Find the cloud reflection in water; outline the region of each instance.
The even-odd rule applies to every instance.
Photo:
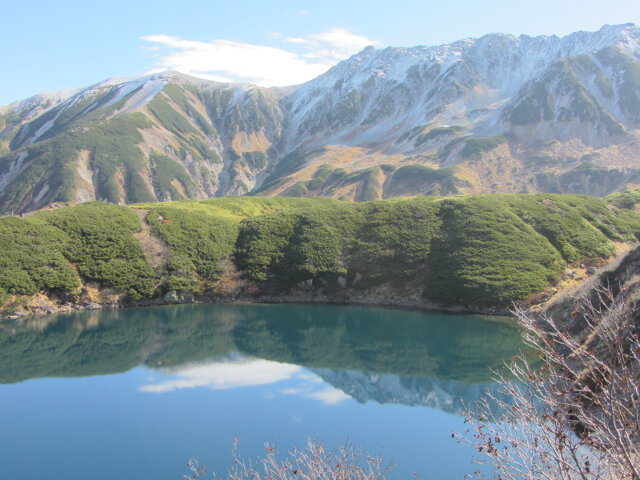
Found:
[[[335,405],[352,397],[342,391],[326,384],[317,376],[297,365],[282,363],[234,354],[224,358],[202,363],[193,363],[174,368],[167,368],[158,370],[162,375],[169,378],[139,386],[139,391],[151,393],[165,393],[183,389],[203,387],[215,390],[219,390],[275,384],[284,381],[294,382],[293,386],[281,389],[278,393],[284,395],[296,395],[315,400],[325,405]]]

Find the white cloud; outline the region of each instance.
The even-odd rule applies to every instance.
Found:
[[[223,82],[236,81],[252,83],[263,86],[282,86],[303,83],[323,73],[340,60],[347,58],[368,45],[378,44],[374,41],[341,28],[330,28],[324,32],[301,37],[284,38],[285,45],[291,45],[287,49],[269,46],[244,43],[231,40],[219,39],[208,42],[195,41],[163,34],[140,37],[159,56],[152,71],[175,70],[191,75]],[[272,31],[269,37],[277,39],[283,35]]]
[[[300,16],[306,16],[310,14],[311,12],[308,10],[300,10],[299,13]]]
[[[295,377],[302,381],[300,388],[288,388],[280,390],[280,395],[294,395],[315,400],[325,405],[334,405],[350,398],[350,396],[341,390],[331,386],[321,390],[314,390],[318,383],[316,379],[320,380],[321,383],[323,381],[317,376],[312,380],[305,378],[304,374],[299,374]]]
[[[378,43],[366,37],[352,33],[345,29],[339,28],[331,28],[325,32],[317,34],[313,34],[308,36],[310,40],[318,45],[327,44],[333,47],[334,54],[338,57],[344,57],[361,50],[367,46],[374,45]]]
[[[289,43],[300,44],[309,44],[311,43],[309,39],[300,37],[288,37],[284,40]]]
[[[299,395],[302,391],[301,389],[295,388],[288,388],[280,391],[280,394],[287,395]]]
[[[344,401],[351,398],[351,397],[341,390],[337,389],[333,387],[328,388],[317,392],[313,392],[307,395],[307,397],[317,400],[326,405],[335,405]]]
[[[215,390],[270,384],[289,379],[301,370],[299,366],[263,360],[242,358],[238,360],[218,361],[211,363],[189,365],[178,369],[167,369],[162,372],[177,377],[165,381],[141,386],[140,391],[155,393],[163,393],[188,388],[205,387]]]
[[[311,59],[329,59],[335,62],[344,59],[370,45],[376,45],[379,43],[364,36],[355,34],[345,29],[339,28],[330,28],[324,32],[316,34],[311,34],[304,37],[288,37],[283,40],[286,42],[292,44],[304,45],[308,51],[300,55],[304,58]]]
[[[184,366],[158,369],[146,379],[148,383],[139,387],[139,391],[151,393],[165,393],[183,389],[200,388],[208,388],[214,390],[222,390],[243,387],[270,385],[288,380],[280,389],[265,393],[263,398],[272,399],[279,395],[290,395],[314,400],[328,406],[337,404],[352,397],[342,391],[325,383],[320,377],[307,371],[298,365],[288,364],[242,356],[238,354],[233,354],[228,357],[207,362],[188,364]],[[163,375],[158,379],[158,373]]]
[[[296,377],[308,383],[319,383],[317,384],[323,383],[323,381],[318,375],[309,373],[301,373]]]

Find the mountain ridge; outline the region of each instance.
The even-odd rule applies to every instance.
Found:
[[[324,196],[359,201],[403,195],[502,192],[566,192],[605,195],[640,182],[640,28],[632,24],[602,27],[598,32],[576,32],[564,37],[493,34],[437,46],[366,48],[312,80],[299,86],[266,88],[248,84],[219,83],[171,71],[129,80],[115,78],[81,89],[38,95],[0,108],[0,213],[32,211],[53,202],[103,200],[118,203],[208,198],[233,194]]]

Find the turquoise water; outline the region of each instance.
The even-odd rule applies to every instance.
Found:
[[[519,333],[509,320],[488,317],[432,314],[371,308],[287,305],[190,305],[49,316],[0,324],[0,477],[22,479],[181,479],[188,459],[194,457],[223,475],[230,465],[232,441],[237,437],[242,457],[262,456],[265,442],[272,442],[281,450],[304,446],[305,439],[318,437],[331,447],[347,441],[395,463],[390,478],[405,478],[458,479],[474,470],[471,451],[451,440],[451,432],[464,430],[463,404],[478,400],[486,388],[497,390],[490,373],[521,349]]]

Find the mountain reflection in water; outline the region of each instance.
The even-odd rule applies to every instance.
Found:
[[[13,383],[34,378],[88,376],[123,372],[143,364],[164,374],[162,380],[141,386],[140,391],[159,393],[186,388],[204,387],[218,389],[265,384],[300,376],[300,385],[281,394],[300,394],[326,402],[338,402],[350,396],[360,402],[396,403],[427,406],[459,414],[488,388],[496,393],[491,371],[501,367],[503,362],[519,352],[521,343],[518,330],[509,319],[472,316],[449,315],[366,308],[272,305],[187,305],[182,306],[79,313],[26,319],[0,324],[0,383]],[[308,373],[301,373],[301,367],[309,369],[334,388],[315,391]]]
[[[222,475],[234,464],[230,452],[234,436],[240,440],[240,453],[245,459],[264,455],[264,442],[275,442],[282,453],[304,444],[305,438],[318,436],[333,447],[347,440],[396,463],[389,480],[414,477],[447,480],[458,479],[478,468],[472,461],[473,450],[451,440],[451,431],[464,431],[464,405],[470,405],[488,389],[497,391],[490,369],[498,369],[521,348],[519,332],[510,319],[424,313],[359,307],[282,305],[185,305],[47,316],[0,323],[0,464],[3,478],[64,478],[68,480],[130,478],[181,479],[187,458],[195,456]]]

